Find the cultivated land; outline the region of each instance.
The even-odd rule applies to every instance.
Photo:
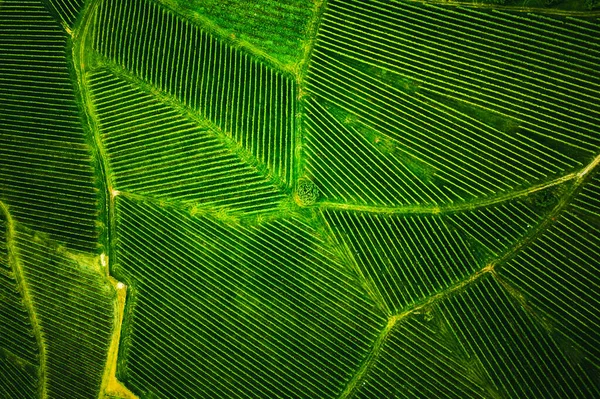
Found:
[[[600,396],[600,101],[600,16],[593,1],[533,2],[344,1],[0,0],[0,397],[15,398],[587,398]]]

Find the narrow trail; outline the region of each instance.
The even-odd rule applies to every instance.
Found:
[[[582,172],[579,172],[571,173],[541,184],[535,185],[525,189],[517,190],[504,194],[471,202],[464,202],[456,204],[444,205],[411,205],[390,207],[384,206],[357,205],[351,204],[328,202],[321,202],[314,206],[323,209],[340,210],[398,215],[414,215],[437,214],[452,213],[464,211],[468,211],[500,203],[527,196],[536,192],[577,179]]]
[[[108,160],[96,121],[96,116],[86,76],[85,53],[93,18],[98,6],[102,0],[93,0],[85,9],[79,25],[72,33],[73,41],[73,65],[76,73],[77,85],[83,105],[88,133],[92,135],[93,150],[97,163],[104,197],[102,214],[104,218],[105,238],[105,252],[100,255],[101,265],[105,271],[107,279],[111,282],[117,294],[117,300],[115,304],[115,315],[114,326],[101,387],[98,399],[102,399],[107,395],[115,395],[125,399],[138,399],[138,397],[117,380],[116,374],[119,346],[126,299],[127,286],[120,282],[110,275],[110,262],[115,259],[116,244],[114,240],[115,234],[115,193],[110,176],[110,168]]]

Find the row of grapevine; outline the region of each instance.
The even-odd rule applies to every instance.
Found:
[[[405,398],[423,397],[442,398],[558,397],[586,398],[588,393],[597,391],[597,384],[586,374],[581,372],[552,335],[548,334],[542,323],[518,302],[494,279],[488,276],[458,294],[445,299],[421,313],[415,313],[400,321],[391,332],[385,344],[379,359],[358,391],[356,398],[390,397]]]
[[[589,37],[600,28],[593,22],[573,18],[553,21],[496,12],[407,2],[388,3],[332,2],[328,3],[308,72],[307,87],[311,97],[304,120],[303,150],[306,157],[305,171],[318,185],[330,201],[385,205],[467,201],[504,192],[561,176],[589,162],[600,142],[598,98],[600,79],[594,66],[600,59],[600,44]],[[358,186],[351,175],[362,177]],[[337,172],[342,179],[331,179]]]
[[[15,218],[35,229],[50,234],[58,240],[77,250],[96,250],[98,237],[96,224],[97,208],[97,192],[90,150],[85,139],[67,60],[67,35],[39,0],[11,1],[2,1],[0,12],[0,116],[0,200],[7,202],[10,206]]]
[[[368,7],[358,2],[330,2],[319,37],[323,48],[336,54],[362,59],[366,63],[415,80],[426,94],[435,93],[469,102],[501,112],[523,122],[522,128],[540,139],[545,136],[552,145],[561,144],[592,153],[600,142],[598,135],[598,124],[600,113],[596,100],[600,91],[600,78],[596,68],[600,58],[600,25],[574,19],[550,21],[531,15],[476,9],[448,7],[408,2],[390,3],[376,1]]]
[[[34,399],[39,391],[39,372],[40,354],[38,345],[32,325],[30,315],[23,303],[22,293],[23,287],[19,284],[15,275],[15,265],[9,258],[8,248],[10,235],[8,231],[7,215],[0,208],[0,346],[0,396],[8,398],[22,399]]]
[[[15,245],[23,273],[23,278],[28,283],[32,307],[35,311],[43,339],[46,357],[44,366],[45,382],[45,391],[48,398],[90,398],[97,397],[99,393],[110,340],[112,336],[115,308],[113,287],[107,281],[99,264],[94,264],[92,260],[75,260],[55,243],[48,241],[46,237],[31,233],[28,229],[17,227]]]
[[[72,29],[78,16],[84,5],[84,0],[47,0],[51,9],[56,13],[59,20],[63,22]]]
[[[226,397],[230,398],[273,397],[336,397],[348,377],[359,364],[371,341],[385,321],[362,292],[351,270],[347,270],[328,249],[324,238],[302,219],[286,218],[251,226],[224,223],[207,216],[197,216],[164,206],[117,197],[119,241],[116,274],[131,286],[135,300],[131,305],[125,325],[119,377],[137,393],[162,397]]]
[[[563,215],[539,239],[500,269],[499,273],[525,294],[534,310],[545,315],[545,321],[557,334],[556,338],[564,349],[570,355],[578,373],[586,380],[581,389],[593,393],[592,397],[600,395],[598,381],[600,350],[600,341],[597,332],[600,327],[600,316],[597,311],[600,304],[600,269],[598,263],[600,256],[600,193],[600,176],[596,173],[595,177],[586,184]]]
[[[177,201],[231,208],[242,212],[254,212],[276,209],[283,196],[282,192],[268,182],[256,168],[247,164],[220,140],[214,126],[206,121],[194,119],[160,101],[154,96],[137,88],[132,83],[104,70],[99,70],[88,76],[97,116],[99,130],[111,169],[113,187],[118,190],[157,198],[165,198]]]
[[[293,168],[292,162],[295,143],[295,112],[296,90],[294,81],[233,47],[207,33],[197,26],[150,1],[123,1],[109,0],[102,3],[97,11],[95,25],[103,27],[94,36],[94,48],[102,55],[179,100],[213,122],[247,149],[275,175],[285,182],[291,183]]]
[[[576,159],[548,150],[548,147],[512,132],[503,132],[420,94],[409,94],[351,66],[347,58],[331,55],[319,50],[314,52],[308,79],[309,90],[315,97],[312,103],[329,103],[343,112],[338,112],[338,124],[346,122],[348,126],[339,131],[323,128],[320,118],[316,118],[312,107],[307,108],[305,124],[308,132],[304,138],[306,157],[315,161],[307,165],[307,173],[314,175],[326,173],[332,164],[349,170],[353,157],[339,157],[334,163],[319,162],[322,153],[330,146],[347,147],[359,145],[373,147],[387,159],[387,168],[408,169],[411,173],[392,173],[387,179],[376,179],[377,156],[369,154],[359,155],[365,177],[365,188],[357,187],[344,196],[333,194],[332,199],[344,199],[359,202],[391,204],[398,203],[439,203],[473,199],[528,185],[532,182],[552,178],[579,165]],[[342,182],[318,179],[324,191],[333,191],[332,185],[351,185],[346,178]],[[380,187],[381,194],[365,192],[371,185]],[[359,134],[351,135],[342,132],[353,128]],[[398,195],[392,191],[405,191]],[[397,187],[392,190],[384,185]]]
[[[7,357],[6,354],[0,351],[0,374],[2,377],[0,381],[0,396],[13,399],[33,399],[39,397],[37,389],[38,385],[37,369],[33,368],[28,368],[24,364]]]
[[[235,43],[252,48],[272,58],[286,70],[292,70],[304,57],[304,45],[306,38],[306,32],[312,19],[315,6],[315,0],[261,0],[238,2],[230,2],[219,0],[173,0],[169,2],[161,2],[167,7],[200,25],[209,21],[222,36],[226,36]]]
[[[513,201],[500,203],[494,206],[485,207],[469,211],[451,213],[447,215],[450,223],[456,228],[471,239],[475,246],[481,249],[478,253],[480,257],[480,263],[491,261],[499,258],[542,220],[558,202],[558,197],[567,184],[557,189],[552,187]]]
[[[467,278],[486,265],[489,260],[496,258],[513,245],[533,226],[537,224],[542,216],[521,201],[513,201],[490,207],[469,211],[438,215],[381,215],[359,212],[353,213],[342,211],[324,211],[325,218],[337,236],[342,238],[353,260],[365,278],[371,282],[385,303],[385,307],[390,315],[401,313],[405,309]]]
[[[441,192],[427,183],[429,178],[427,167],[423,168],[411,167],[400,161],[402,156],[381,136],[374,135],[370,140],[364,138],[363,134],[354,126],[342,123],[341,117],[336,118],[331,112],[340,111],[333,106],[325,106],[313,98],[307,100],[304,109],[305,116],[303,124],[304,128],[303,147],[305,173],[318,183],[320,189],[326,199],[350,203],[354,202],[380,204],[391,206],[398,204],[422,204],[447,202],[448,198]]]

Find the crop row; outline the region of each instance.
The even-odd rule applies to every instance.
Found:
[[[600,394],[596,380],[598,365],[595,361],[600,355],[600,342],[597,332],[600,327],[600,316],[596,310],[600,305],[600,297],[597,290],[600,285],[600,269],[597,264],[600,257],[600,206],[598,201],[600,190],[600,178],[596,175],[580,192],[564,214],[530,246],[525,249],[500,270],[500,275],[508,280],[527,296],[533,308],[546,314],[546,322],[554,328],[560,341],[575,356],[582,378],[592,378],[581,389]]]
[[[463,237],[450,229],[444,220],[437,217],[398,217],[380,216],[360,213],[354,214],[339,211],[327,211],[324,215],[335,233],[346,238],[349,250],[366,280],[372,282],[382,299],[386,309],[392,314],[398,313],[406,307],[444,289],[475,270],[478,265]]]
[[[367,6],[357,2],[330,2],[319,35],[319,48],[333,55],[355,59],[360,64],[377,68],[417,82],[421,92],[453,98],[497,111],[521,122],[521,127],[539,142],[547,143],[553,148],[568,147],[593,153],[600,142],[598,131],[600,112],[597,104],[600,82],[596,67],[600,59],[599,26],[570,18],[566,24],[559,20],[554,24],[549,21],[523,15],[404,2],[394,4],[377,2]]]
[[[38,392],[38,380],[37,369],[27,367],[22,364],[18,364],[0,352],[0,396],[5,398],[16,399],[34,399],[39,397]]]
[[[496,259],[521,239],[531,227],[536,225],[544,214],[544,208],[534,210],[522,201],[510,201],[502,204],[473,210],[437,215],[421,215],[405,216],[379,215],[361,212],[353,213],[342,211],[325,211],[325,217],[335,234],[343,239],[357,266],[366,280],[373,283],[387,308],[392,314],[401,312],[405,308],[449,287],[485,266],[492,259]]]
[[[114,297],[112,288],[96,266],[78,263],[57,251],[56,244],[49,244],[23,231],[18,231],[16,242],[25,279],[28,284],[33,307],[36,313],[46,352],[45,374],[48,397],[92,398],[98,396],[113,327]]]
[[[523,307],[492,277],[488,276],[457,294],[444,299],[421,314],[415,313],[399,323],[390,335],[375,365],[356,396],[360,398],[387,397],[393,396],[406,398],[424,396],[432,398],[480,398],[506,395],[510,397],[558,397],[585,398],[587,393],[598,391],[589,375],[582,373],[572,359],[532,313]]]
[[[275,208],[283,195],[254,168],[245,163],[218,139],[214,127],[189,118],[124,80],[106,71],[100,71],[91,75],[90,80],[102,139],[107,152],[115,187],[119,190],[151,196],[157,198],[168,198],[180,201],[197,202],[249,212]]]
[[[72,28],[79,14],[83,7],[84,0],[47,0],[51,7],[55,10],[59,17],[63,21]]]
[[[425,167],[413,167],[418,179],[426,182],[437,181],[434,202],[440,201],[468,199],[491,194],[523,185],[536,180],[544,180],[577,166],[577,161],[564,155],[558,154],[542,144],[525,138],[511,131],[503,132],[420,93],[410,94],[399,88],[387,84],[353,66],[351,60],[343,56],[336,56],[319,48],[314,52],[308,79],[309,90],[317,96],[317,100],[330,102],[347,113],[359,128],[367,131],[362,140],[368,139],[368,132],[372,132],[382,140],[387,139],[390,143],[388,151],[407,158],[406,164],[410,167],[410,158]],[[321,146],[330,146],[334,143],[348,145],[349,137],[339,132],[322,129],[314,134],[324,136],[318,146],[310,146],[309,157],[321,150]],[[309,110],[307,116],[309,126],[318,124],[313,112]],[[365,164],[377,164],[372,155],[361,157]],[[348,161],[342,156],[336,161],[344,166]],[[314,167],[322,170],[327,168],[316,161]],[[307,142],[317,140],[308,133]],[[409,186],[408,179],[403,179],[400,184]],[[388,195],[385,202],[392,200]],[[364,173],[371,173],[366,167]],[[372,195],[371,199],[380,199]]]
[[[27,363],[37,365],[39,360],[38,357],[39,352],[38,345],[35,338],[29,315],[23,303],[23,299],[21,293],[22,288],[17,283],[13,275],[4,273],[0,271],[0,298],[2,298],[0,305],[0,351],[3,349],[8,351],[22,360]]]
[[[0,39],[4,45],[0,50],[0,155],[0,197],[9,204],[16,218],[40,231],[47,232],[71,247],[81,250],[92,250],[96,249],[97,235],[95,223],[97,211],[94,177],[90,152],[85,141],[66,58],[66,34],[48,12],[40,1],[4,1],[0,10]]]
[[[299,62],[303,54],[303,47],[307,26],[313,17],[314,5],[313,0],[261,0],[241,3],[225,2],[218,0],[204,1],[200,3],[184,0],[166,4],[180,14],[207,19],[221,30],[220,34],[230,34],[234,40],[239,40],[268,53],[271,57],[275,58],[282,64],[290,66]]]
[[[99,53],[165,92],[174,96],[185,105],[197,110],[201,115],[209,119],[251,152],[275,174],[285,181],[291,182],[293,149],[295,137],[295,109],[296,91],[294,81],[282,75],[246,54],[215,38],[198,27],[166,10],[154,2],[142,1],[110,1],[102,2],[97,14],[94,47]]]
[[[399,161],[393,148],[385,148],[385,141],[380,137],[365,138],[354,126],[344,124],[332,114],[328,107],[321,105],[319,101],[311,98],[306,103],[304,108],[305,116],[303,123],[305,134],[303,141],[303,150],[306,174],[319,183],[319,187],[325,198],[349,203],[383,204],[392,206],[398,204],[411,204],[438,203],[447,201],[442,192],[425,183],[427,178],[417,170],[412,170]]]
[[[31,318],[23,303],[22,288],[17,282],[13,269],[14,265],[9,260],[8,248],[7,219],[4,213],[0,211],[0,397],[20,399],[25,398],[34,398],[38,387],[39,350],[31,322]]]
[[[373,313],[372,304],[364,296],[353,276],[326,247],[314,229],[297,219],[283,219],[255,226],[225,224],[208,217],[192,217],[184,212],[118,197],[117,208],[119,237],[117,277],[129,282],[134,287],[136,299],[124,350],[128,366],[121,372],[136,390],[173,398],[200,397],[332,397],[339,393],[347,377],[360,361],[371,340],[385,321]]]

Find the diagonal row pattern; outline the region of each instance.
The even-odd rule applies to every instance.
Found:
[[[531,231],[548,213],[559,202],[560,194],[572,186],[566,184],[562,186],[548,188],[512,201],[507,201],[494,206],[484,207],[465,212],[457,212],[448,214],[449,222],[465,235],[467,239],[476,250],[481,262],[487,262],[499,258]]]
[[[30,316],[23,302],[22,293],[23,287],[19,285],[15,276],[14,267],[9,260],[8,248],[7,219],[0,210],[0,396],[13,399],[35,398],[38,391],[39,359],[40,353],[31,322]]]
[[[0,219],[0,397],[96,398],[100,392],[115,315],[114,293],[96,256],[98,195],[72,83],[76,76],[85,110],[106,185],[114,197],[106,205],[108,253],[110,272],[130,286],[117,377],[141,397],[308,398],[348,397],[520,397],[598,397],[599,266],[600,177],[587,179],[599,159],[580,170],[600,145],[598,21],[405,2],[329,0],[304,87],[263,63],[262,59],[238,49],[257,49],[225,36],[207,21],[201,30],[174,0],[103,0],[87,3],[88,11],[70,40],[41,2],[0,0],[0,200],[7,201],[18,222],[15,243],[6,244],[6,219]],[[70,34],[82,0],[48,0]],[[313,199],[293,204],[290,187],[299,176]],[[263,7],[264,14],[284,12],[291,0]],[[66,51],[75,47],[74,76],[69,76]],[[296,112],[302,112],[302,139],[296,143]],[[53,239],[85,252],[68,252]],[[309,179],[326,199],[322,205]],[[258,2],[238,11],[261,9]],[[302,148],[303,160],[292,156]]]
[[[292,161],[295,143],[295,112],[296,90],[294,81],[267,67],[262,63],[204,32],[196,26],[168,11],[151,1],[121,0],[104,0],[96,13],[97,19],[93,25],[103,27],[95,33],[93,47],[100,53],[165,92],[177,98],[181,103],[194,109],[217,125],[268,167],[271,174],[290,184],[294,170]]]
[[[388,397],[407,398],[423,397],[432,398],[500,398],[504,397],[551,398],[585,398],[593,392],[598,395],[598,386],[591,376],[580,372],[581,363],[577,359],[567,356],[555,339],[544,329],[543,325],[514,300],[494,278],[487,277],[465,291],[427,309],[421,314],[412,315],[398,323],[388,338],[379,360],[357,395],[358,398]]]
[[[46,0],[56,12],[61,20],[65,22],[71,29],[74,25],[79,13],[82,9],[84,4],[84,0]]]
[[[31,399],[38,398],[37,383],[38,385],[37,371],[36,369],[7,357],[5,353],[0,350],[0,395],[5,398],[16,399]]]
[[[240,158],[233,154],[216,138],[215,127],[206,122],[202,126],[198,121],[192,120],[126,81],[106,71],[98,71],[89,76],[98,120],[100,135],[104,144],[111,170],[114,187],[118,190],[161,198],[226,207],[245,212],[255,212],[275,209],[283,197],[282,193],[269,183],[253,168],[245,164]]]
[[[8,203],[16,219],[40,231],[52,234],[55,238],[75,249],[92,251],[96,249],[98,237],[96,223],[98,203],[90,151],[85,140],[80,117],[68,68],[66,52],[67,36],[39,0],[10,1],[0,3],[0,199]]]
[[[586,218],[596,216],[591,220],[597,220],[600,216],[600,174],[596,173],[588,184],[586,184],[577,196],[576,200],[571,203],[570,206],[580,211],[580,215]]]
[[[436,217],[406,217],[382,216],[365,213],[358,213],[327,211],[324,216],[336,235],[344,240],[343,245],[347,245],[348,253],[352,255],[350,262],[355,262],[367,281],[372,282],[382,296],[387,308],[391,314],[398,313],[402,309],[441,290],[474,272],[478,266],[477,262],[463,238],[455,232],[451,231],[443,219]]]
[[[408,307],[468,278],[516,243],[546,215],[543,209],[533,209],[522,201],[516,200],[485,208],[440,215],[379,215],[366,212],[325,211],[324,216],[335,235],[341,239],[338,244],[346,247],[341,249],[348,254],[350,263],[355,265],[362,277],[375,287],[390,314],[396,314]]]
[[[357,1],[331,1],[328,5],[324,23],[320,30],[321,46],[335,54],[359,58],[361,63],[375,66],[416,81],[427,96],[438,94],[456,98],[496,110],[523,122],[521,128],[532,137],[546,137],[550,140],[587,151],[594,152],[600,142],[598,127],[600,112],[597,102],[600,80],[596,68],[600,60],[600,26],[595,22],[575,18],[556,19],[484,9],[447,7],[423,3],[374,1],[369,7]]]
[[[202,22],[209,20],[211,25],[215,25],[221,36],[227,36],[233,41],[253,48],[262,54],[263,50],[268,57],[272,57],[287,70],[292,70],[301,62],[305,50],[304,46],[307,32],[312,18],[316,0],[279,0],[275,2],[271,0],[237,1],[207,0],[174,0],[162,3],[177,13]]]
[[[569,207],[549,229],[529,247],[520,252],[516,257],[499,270],[499,274],[518,287],[531,306],[543,315],[549,326],[560,335],[560,341],[567,352],[583,363],[580,372],[597,379],[600,372],[600,339],[597,333],[600,326],[600,315],[597,311],[600,307],[600,223],[598,198],[594,193],[600,192],[600,179],[597,175],[585,186]]]
[[[301,219],[285,218],[255,226],[228,224],[206,217],[191,216],[183,212],[117,196],[119,240],[117,264],[113,273],[133,288],[134,301],[130,306],[124,332],[120,376],[133,390],[142,394],[174,398],[203,397],[245,398],[276,397],[312,398],[335,397],[364,355],[370,342],[385,322],[359,288],[352,273],[344,268],[328,250],[316,231]]]
[[[0,304],[0,351],[4,350],[9,352],[20,359],[25,363],[34,365],[38,365],[38,350],[37,343],[34,337],[29,314],[23,304],[21,294],[22,287],[19,286],[12,272],[0,272],[0,296],[2,300]]]
[[[110,339],[113,327],[114,303],[114,295],[112,287],[105,279],[99,266],[82,256],[83,260],[76,260],[57,245],[38,235],[33,235],[27,229],[17,228],[15,246],[23,272],[23,276],[28,285],[31,299],[31,306],[35,309],[45,348],[46,358],[44,371],[46,384],[45,391],[48,398],[94,398],[98,397]]]
[[[313,53],[307,78],[307,89],[313,98],[308,101],[304,123],[303,149],[306,156],[306,172],[321,189],[328,200],[364,204],[391,205],[467,201],[524,187],[562,175],[589,161],[600,144],[598,96],[600,79],[592,66],[600,61],[600,44],[589,36],[600,27],[583,19],[571,19],[552,31],[561,21],[545,22],[534,17],[523,19],[518,15],[405,2],[347,2],[333,1],[328,4]],[[558,54],[556,42],[559,38],[568,51]],[[476,29],[481,32],[481,40],[472,40]]]
[[[303,140],[305,171],[318,185],[326,199],[340,201],[346,203],[381,204],[389,205],[404,204],[440,203],[448,201],[448,197],[428,182],[426,177],[417,170],[412,169],[403,162],[402,156],[394,151],[386,151],[386,142],[373,134],[370,141],[353,126],[343,123],[345,118],[341,117],[337,118],[331,113],[337,110],[312,98],[305,101],[303,126],[305,133]]]

